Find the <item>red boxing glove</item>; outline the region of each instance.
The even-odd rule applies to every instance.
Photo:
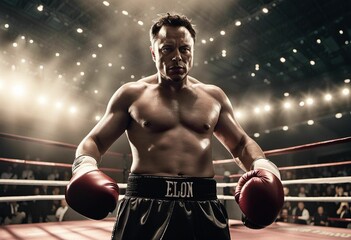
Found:
[[[92,219],[99,220],[104,218],[116,208],[119,195],[119,188],[115,181],[96,168],[98,167],[91,162],[97,162],[92,158],[88,156],[80,156],[84,160],[79,160],[79,164],[74,164],[73,169],[74,174],[66,188],[65,198],[69,206],[80,214]]]
[[[273,223],[276,219],[284,203],[284,195],[282,183],[278,177],[271,172],[264,169],[255,169],[244,174],[239,180],[235,192],[235,199],[243,213],[243,217],[242,219],[245,226],[255,229],[261,229]]]

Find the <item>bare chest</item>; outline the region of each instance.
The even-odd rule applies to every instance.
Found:
[[[190,95],[185,94],[178,97],[173,97],[165,95],[161,95],[156,93],[148,93],[140,97],[130,108],[130,114],[137,124],[144,128],[147,128],[153,131],[164,131],[180,126],[184,127],[199,133],[206,132],[214,128],[219,116],[220,108],[219,104],[212,98],[205,94]]]

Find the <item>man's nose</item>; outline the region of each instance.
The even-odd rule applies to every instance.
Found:
[[[175,54],[172,59],[172,61],[174,61],[178,62],[182,60],[182,58],[179,50],[175,50]]]

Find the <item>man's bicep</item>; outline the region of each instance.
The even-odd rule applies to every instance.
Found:
[[[109,102],[104,115],[102,118],[89,133],[86,137],[81,143],[81,148],[82,152],[94,152],[94,155],[98,155],[100,156],[105,153],[110,146],[122,135],[128,126],[131,120],[129,113],[130,99],[127,88],[122,87],[113,95]]]
[[[105,114],[96,126],[92,130],[89,135],[96,143],[99,150],[101,154],[105,153],[110,146],[124,133],[128,126],[131,120],[129,114],[127,110],[120,109],[116,109],[112,112],[111,109],[108,109]]]
[[[237,150],[242,140],[245,135],[245,133],[239,124],[235,119],[233,113],[232,114],[229,110],[221,112],[214,133],[218,140],[236,157],[237,155]]]

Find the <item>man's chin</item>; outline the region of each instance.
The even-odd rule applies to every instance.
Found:
[[[170,75],[162,76],[162,77],[168,80],[175,82],[179,82],[183,81],[186,77],[188,75],[184,74],[179,75],[177,74],[168,74]]]

